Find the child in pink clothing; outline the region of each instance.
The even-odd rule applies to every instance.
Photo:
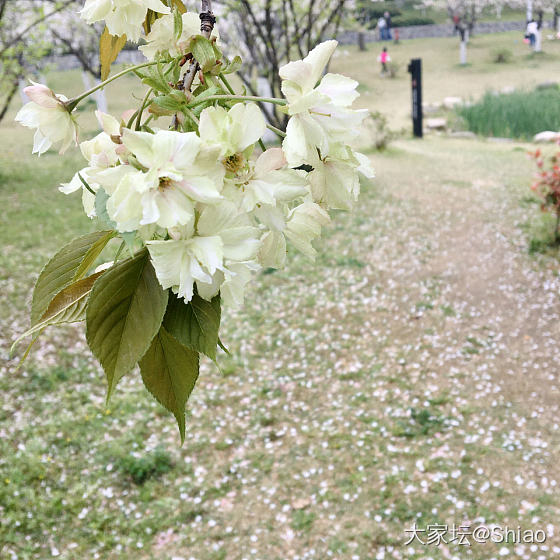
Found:
[[[387,71],[387,65],[391,60],[386,47],[384,47],[382,53],[378,56],[378,60],[381,64],[381,70],[382,68],[381,74],[383,75],[388,72]]]

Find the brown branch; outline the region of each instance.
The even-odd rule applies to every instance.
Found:
[[[0,4],[0,21],[2,20],[8,0],[2,0]]]
[[[343,8],[346,0],[340,0],[327,19],[327,20],[323,26],[320,30],[315,39],[315,43],[321,42],[324,35],[329,26],[331,26],[334,20],[338,17],[338,24],[336,27],[337,29],[340,24],[340,20],[342,16]]]
[[[202,0],[201,5],[201,12],[199,16],[201,21],[201,34],[209,40],[216,21],[216,19],[212,11],[211,0]],[[193,59],[182,81],[178,86],[178,89],[183,90],[190,91],[196,75],[200,68],[198,63],[193,57]],[[179,124],[177,114],[175,114],[172,123],[172,128],[177,131]]]
[[[76,49],[72,44],[70,40],[64,37],[57,32],[53,28],[52,32],[55,37],[64,44],[67,48],[68,53],[76,57],[80,63],[83,69],[91,74],[94,78],[99,79],[101,78],[101,72],[100,67],[94,68],[87,59],[84,54],[80,49]]]
[[[2,121],[6,114],[13,98],[18,90],[19,84],[19,80],[16,78],[12,85],[12,88],[8,94],[5,100],[4,105],[0,111],[0,121]]]

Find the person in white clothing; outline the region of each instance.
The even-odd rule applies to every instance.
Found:
[[[526,33],[528,40],[529,38],[530,46],[532,47],[536,46],[535,45],[537,33],[539,32],[537,22],[533,19],[527,24]]]

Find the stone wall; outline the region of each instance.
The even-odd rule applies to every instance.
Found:
[[[452,23],[441,24],[403,27],[399,28],[400,39],[451,37],[454,33],[454,27]],[[502,22],[492,22],[476,23],[474,30],[474,35],[481,34],[515,31],[524,32],[526,25],[525,21],[507,21]],[[340,33],[337,38],[341,44],[357,44],[358,38],[358,32],[354,31],[345,31]],[[367,31],[365,34],[366,38],[366,42],[371,42],[378,41],[377,31]],[[545,28],[551,27],[550,22],[545,22]]]

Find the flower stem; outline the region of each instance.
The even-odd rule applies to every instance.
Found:
[[[286,133],[283,131],[273,126],[274,125],[266,124],[267,128],[279,136],[279,137],[284,138],[286,137]]]
[[[89,192],[95,196],[96,196],[96,192],[92,189],[79,172],[78,175],[78,176],[83,185]]]
[[[278,105],[286,105],[287,101],[283,99],[275,98],[270,98],[254,96],[232,95],[214,95],[200,99],[196,99],[192,101],[189,105],[191,107],[198,105],[198,104],[210,101],[226,101],[230,100],[249,101],[259,102],[270,103]]]
[[[187,116],[198,126],[199,124],[199,120],[192,110],[188,109],[190,108],[185,107],[184,110]]]
[[[122,252],[126,245],[126,242],[123,240],[120,245],[114,258],[113,262],[113,266],[115,265]]]
[[[153,88],[150,88],[146,94],[143,100],[137,116],[135,130],[140,130],[141,126],[141,121],[143,112],[147,105],[150,95],[154,92]]]
[[[118,73],[93,87],[74,98],[73,98],[65,103],[66,107],[69,112],[73,111],[80,101],[99,90],[103,88],[110,83],[129,73],[144,67],[155,65],[159,62],[156,61],[151,61],[127,68]]]
[[[226,87],[229,92],[233,95],[235,95],[235,92],[233,88],[223,73],[221,73],[220,72],[219,77],[223,83]]]

